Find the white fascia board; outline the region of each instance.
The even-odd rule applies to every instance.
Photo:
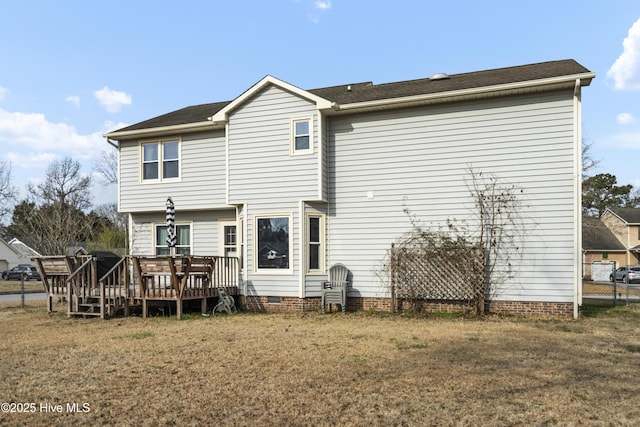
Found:
[[[607,213],[608,213],[616,218],[617,218],[622,222],[626,224],[627,224],[627,221],[621,217],[616,213],[608,207],[606,207],[604,212],[603,213],[600,217],[601,220]]]
[[[287,91],[314,102],[319,110],[327,109],[333,106],[332,102],[311,93],[272,76],[268,75],[262,79],[215,114],[208,119],[215,123],[226,123],[229,113],[266,87],[272,85],[279,87]]]
[[[467,97],[478,96],[494,92],[503,92],[535,88],[547,86],[551,87],[561,84],[570,84],[572,88],[576,80],[585,81],[589,81],[595,77],[595,73],[584,73],[582,74],[556,77],[545,79],[503,84],[467,89],[418,95],[396,98],[391,98],[340,105],[332,107],[336,111],[345,111],[388,106],[396,104],[401,105],[425,101],[453,99],[463,97]]]
[[[189,123],[177,125],[158,127],[127,131],[117,131],[105,134],[102,136],[108,139],[117,140],[140,137],[149,137],[169,134],[191,132],[200,131],[210,129],[224,128],[224,126],[217,125],[209,121],[202,121],[204,122]]]

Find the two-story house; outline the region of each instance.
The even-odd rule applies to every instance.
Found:
[[[625,251],[623,260],[618,260],[618,265],[634,265],[640,263],[640,208],[606,208],[600,219],[605,226],[611,231],[623,247]]]
[[[491,311],[554,311],[576,316],[580,300],[581,260],[581,91],[596,75],[571,59],[520,66],[381,84],[366,82],[306,90],[268,75],[231,101],[187,107],[104,135],[119,150],[119,210],[129,214],[131,254],[166,254],[165,199],[172,196],[176,211],[178,253],[204,255],[236,255],[240,257],[245,305],[268,310],[317,308],[321,285],[331,264],[344,263],[350,270],[349,306],[368,309],[389,307],[388,281],[379,269],[391,244],[412,227],[406,209],[426,224],[444,224],[449,219],[474,221],[474,201],[465,182],[469,168],[493,174],[523,190],[523,257],[511,268],[515,273],[490,299]]]

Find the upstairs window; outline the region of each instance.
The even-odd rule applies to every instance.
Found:
[[[145,181],[170,179],[179,178],[179,158],[180,146],[178,141],[174,140],[164,141],[142,143],[142,180]]]
[[[143,180],[151,180],[158,179],[159,176],[158,173],[159,166],[158,161],[158,144],[144,144],[142,148],[143,150]]]
[[[292,119],[291,124],[291,154],[308,154],[313,152],[312,139],[312,119],[308,117],[306,118],[302,118]]]

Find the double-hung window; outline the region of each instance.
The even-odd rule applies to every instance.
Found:
[[[291,120],[291,154],[309,154],[313,152],[312,123],[312,117],[305,117],[303,118],[296,118]]]
[[[159,141],[142,143],[142,181],[173,179],[180,177],[180,143],[176,140],[169,140],[165,141]]]
[[[324,216],[316,214],[308,214],[306,224],[307,228],[306,232],[307,248],[307,273],[322,273],[324,269]]]
[[[175,224],[177,241],[175,248],[175,255],[181,255],[188,256],[192,254],[191,245],[191,224]],[[155,239],[154,237],[155,255],[170,255],[170,249],[167,245],[168,227],[165,225],[156,224],[155,227]]]

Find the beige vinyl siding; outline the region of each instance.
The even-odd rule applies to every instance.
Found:
[[[172,196],[177,209],[203,209],[220,208],[226,206],[226,179],[225,144],[224,129],[211,132],[185,135],[179,138],[181,151],[180,166],[181,175],[179,181],[157,182],[141,182],[140,173],[140,152],[138,141],[124,141],[120,143],[120,181],[119,202],[120,210],[124,212],[139,212],[163,209],[167,197]]]
[[[246,204],[247,224],[246,234],[247,256],[245,268],[248,295],[275,296],[300,296],[300,267],[299,263],[300,245],[300,202],[304,200],[317,200],[319,191],[319,169],[318,118],[314,103],[271,85],[248,101],[230,115],[228,126],[229,190],[229,204]],[[289,225],[289,232],[292,242],[289,262],[293,265],[292,272],[280,273],[276,271],[266,274],[254,272],[254,235],[255,215],[291,215],[293,221]],[[312,117],[313,154],[290,155],[291,118]]]
[[[259,202],[260,206],[277,208],[281,203],[289,203],[301,200],[314,200],[318,198],[318,142],[317,115],[314,104],[274,86],[270,86],[245,104],[230,116],[228,128],[229,154],[229,203],[234,204]],[[313,141],[313,154],[303,155],[290,155],[291,118],[312,117]]]
[[[517,97],[402,111],[393,111],[331,118],[329,155],[331,200],[328,218],[328,265],[337,262],[345,263],[353,272],[354,293],[369,297],[387,296],[388,292],[378,273],[390,245],[411,228],[409,218],[402,210],[407,208],[420,219],[422,225],[444,226],[447,219],[453,219],[474,228],[474,202],[464,181],[469,164],[477,171],[496,174],[502,181],[514,184],[525,190],[519,198],[524,205],[521,213],[526,225],[523,259],[516,261],[516,275],[499,289],[495,299],[506,300],[571,302],[573,297],[575,247],[573,231],[575,215],[573,94],[566,92]]]
[[[235,221],[235,210],[218,210],[214,211],[176,211],[176,224],[188,223],[192,225],[191,234],[193,255],[222,256],[220,252],[220,240],[218,222],[223,221]],[[132,255],[154,255],[154,250],[153,240],[154,224],[165,225],[165,216],[163,211],[162,213],[142,213],[133,215],[133,239],[131,247]]]

